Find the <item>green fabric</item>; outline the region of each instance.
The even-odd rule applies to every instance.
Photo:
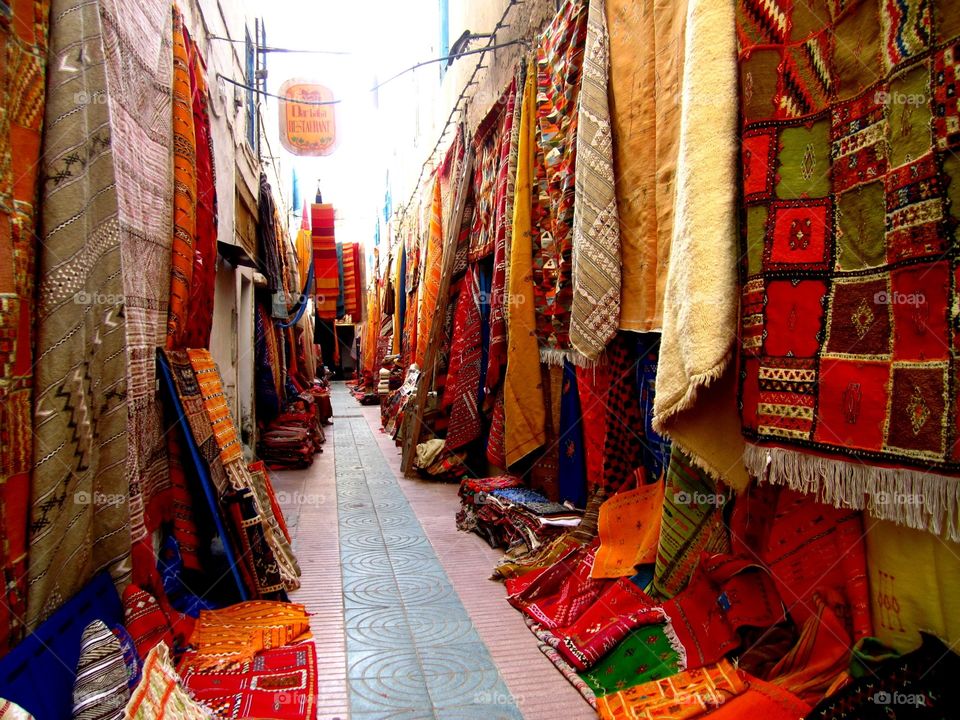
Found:
[[[874,210],[878,207],[883,207],[885,202],[885,193],[882,179],[868,184],[858,186],[840,194],[838,201],[838,252],[837,261],[841,270],[846,271],[858,270],[886,264],[885,225],[885,215]]]
[[[585,681],[597,697],[609,694],[650,681],[672,676],[681,670],[680,657],[671,645],[665,633],[663,625],[651,625],[636,629],[588,672],[579,673],[580,678]]]
[[[875,674],[876,668],[883,662],[899,657],[899,652],[887,646],[876,637],[863,637],[855,644],[851,652],[850,675],[856,679]]]
[[[747,249],[748,274],[752,275],[761,271],[767,220],[768,220],[768,210],[764,205],[746,207]]]
[[[661,527],[653,585],[657,595],[670,599],[685,587],[703,551],[718,552],[729,551],[729,540],[723,521],[723,509],[729,497],[728,493],[718,488],[712,479],[692,463],[690,458],[674,443],[667,472]]]
[[[782,147],[778,157],[780,165],[777,169],[776,195],[779,199],[818,198],[827,196],[830,192],[830,120],[824,119],[813,123],[810,127],[802,126],[783,129],[780,136]]]

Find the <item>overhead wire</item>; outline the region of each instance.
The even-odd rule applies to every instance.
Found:
[[[513,6],[524,4],[524,0],[510,0],[493,30],[488,37],[487,46],[475,50],[482,55],[469,78],[462,89],[449,115],[433,148],[423,164],[408,201],[395,213],[401,224],[406,218],[407,214],[415,199],[428,167],[435,161],[435,156],[448,132],[453,127],[454,117],[458,111],[462,113],[466,110],[459,105],[467,99],[466,95],[469,88],[477,85],[476,78],[483,66],[485,53],[503,46],[521,44],[530,46],[528,40],[515,40],[500,45],[496,45],[496,37],[500,30],[510,26],[505,22]],[[388,249],[388,253],[392,253],[396,246],[403,241],[401,234],[397,232]]]

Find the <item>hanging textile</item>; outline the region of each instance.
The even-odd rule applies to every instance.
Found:
[[[196,150],[196,215],[193,268],[184,339],[184,346],[195,348],[209,348],[212,326],[217,254],[217,201],[212,132],[207,102],[206,65],[190,35],[184,27],[184,40],[189,61]]]
[[[465,446],[479,438],[482,430],[482,419],[478,403],[482,370],[482,321],[480,303],[480,274],[476,265],[471,265],[464,279],[456,309],[451,354],[451,368],[456,370],[456,375],[451,371],[447,392],[451,399],[448,403],[451,407],[446,446],[446,450],[455,450]]]
[[[216,445],[219,463],[229,479],[229,490],[223,495],[226,514],[234,521],[241,558],[248,567],[258,596],[264,597],[284,589],[292,590],[299,587],[299,569],[282,532],[269,497],[268,481],[262,473],[256,476],[250,472],[244,461],[241,442],[227,402],[218,370],[208,350],[193,349],[186,351],[186,357],[171,358],[178,372],[177,382],[184,383],[184,388],[196,389],[202,399],[202,405]],[[194,378],[184,378],[184,372],[191,372]],[[202,431],[206,435],[205,425]]]
[[[310,209],[311,213],[311,226],[317,312],[317,318],[324,320],[335,320],[337,311],[337,297],[339,290],[339,275],[337,249],[334,232],[335,224],[334,207],[329,204],[312,204]],[[324,357],[324,361],[332,364],[332,357]]]
[[[191,310],[189,303],[192,290],[196,229],[197,193],[196,162],[196,133],[194,121],[190,60],[187,48],[182,14],[175,4],[173,10],[173,134],[174,210],[172,251],[166,348],[185,348],[185,329]],[[266,180],[262,175],[261,183]]]
[[[608,363],[603,362],[589,368],[577,367],[576,372],[581,407],[587,487],[591,491],[603,485],[604,455],[608,418],[606,402],[610,389],[610,372]]]
[[[643,466],[644,452],[644,441],[637,433],[645,426],[640,410],[640,402],[635,373],[637,359],[638,336],[633,333],[620,332],[613,340],[608,350],[610,388],[607,400],[608,416],[604,455],[604,468],[603,489],[607,496],[627,487],[635,478],[634,470]]]
[[[346,243],[341,245],[343,260],[343,283],[344,311],[346,315],[350,315],[354,323],[360,323],[360,297],[358,293],[358,280],[359,276],[358,257],[358,247],[356,243]]]
[[[569,325],[572,296],[572,259],[575,181],[577,114],[588,13],[588,0],[567,0],[560,12],[544,32],[537,47],[536,190],[533,201],[534,211],[533,254],[538,343],[543,361],[559,364],[570,351]]]
[[[0,230],[0,429],[0,575],[5,589],[0,597],[0,657],[22,637],[27,594],[27,526],[30,498],[30,475],[33,462],[33,443],[31,439],[33,371],[33,327],[37,247],[38,175],[44,106],[49,3],[39,1],[8,4],[0,18],[0,108]]]
[[[960,548],[957,544],[945,542],[929,533],[897,525],[888,521],[868,522],[866,539],[868,579],[875,635],[883,643],[902,652],[913,650],[920,641],[920,630],[932,632],[949,644],[955,645],[960,637],[960,616],[950,609],[960,606]]]
[[[505,458],[508,468],[545,444],[546,413],[540,376],[538,348],[535,334],[536,324],[532,267],[531,220],[532,198],[531,176],[536,148],[535,133],[536,71],[532,62],[527,71],[521,104],[517,158],[516,191],[512,221],[512,247],[509,256],[507,364],[504,385]]]
[[[596,361],[617,331],[620,319],[621,265],[620,232],[613,159],[613,142],[608,93],[609,63],[609,41],[605,11],[605,0],[589,0],[587,25],[577,123],[572,264],[572,291],[570,335],[572,347],[590,362]]]
[[[428,343],[426,339],[430,337],[430,332],[436,311],[438,293],[441,280],[443,244],[442,229],[442,205],[441,184],[439,173],[434,180],[426,254],[424,262],[425,272],[423,283],[422,307],[419,316],[418,336],[425,340],[418,345],[415,361],[419,367],[423,367],[426,355]]]
[[[507,218],[508,173],[510,169],[511,142],[514,136],[513,122],[517,103],[518,77],[515,77],[495,107],[502,108],[502,115],[496,128],[498,157],[493,195],[492,227],[493,243],[493,269],[490,293],[490,334],[484,384],[490,394],[499,389],[507,356],[507,327],[505,309],[508,299],[506,281],[507,248],[510,243],[510,234],[512,230],[512,217]],[[482,125],[477,134],[483,130]]]
[[[305,202],[301,216],[301,225],[295,239],[295,248],[298,261],[298,268],[299,280],[298,287],[302,288],[306,287],[310,268],[313,264],[312,251],[311,228],[311,219],[308,205]],[[313,289],[308,287],[307,291],[308,293]]]
[[[29,558],[30,586],[27,621],[31,628],[79,589],[97,570],[109,568],[118,584],[129,581],[131,542],[145,541],[144,507],[169,486],[166,455],[155,389],[155,349],[166,341],[173,215],[162,210],[173,196],[173,172],[170,140],[171,114],[172,56],[168,39],[172,36],[170,6],[157,3],[130,5],[114,0],[105,0],[96,6],[57,1],[52,9],[50,83],[59,89],[47,99],[42,226],[46,229],[40,252],[34,446],[35,456],[43,459],[34,467]],[[77,46],[103,52],[105,62],[74,66]],[[80,493],[88,502],[64,502]],[[97,498],[120,498],[117,502],[96,503]]]
[[[814,614],[814,596],[834,592],[839,598],[836,606],[845,626],[845,634],[855,641],[874,634],[870,608],[865,537],[862,513],[848,509],[837,509],[788,488],[766,485],[752,486],[747,494],[739,496],[730,521],[730,534],[733,552],[763,561],[770,571],[779,592],[794,621],[802,624]]]
[[[571,502],[574,507],[585,508],[587,497],[587,487],[585,469],[582,416],[575,370],[570,362],[564,360],[560,404],[559,439],[559,494],[561,502]]]
[[[660,335],[655,333],[636,334],[636,379],[642,425],[639,436],[642,446],[642,464],[648,481],[652,482],[661,478],[669,458],[671,444],[661,436],[653,427],[653,417],[655,402],[655,391],[657,371],[659,359]]]
[[[657,430],[686,447],[693,461],[730,486],[741,491],[749,481],[742,462],[743,444],[736,412],[737,371],[733,359],[738,301],[736,294],[736,266],[741,255],[734,240],[737,224],[736,193],[737,181],[737,99],[735,69],[737,46],[733,3],[690,0],[687,14],[682,83],[680,90],[681,128],[676,165],[674,226],[670,242],[670,269],[664,294],[663,327],[655,413]],[[680,19],[673,19],[671,27],[676,27]],[[657,189],[665,187],[658,177]]]
[[[822,68],[752,21],[752,2],[743,2],[737,21],[742,43],[740,66],[742,91],[743,191],[746,212],[741,244],[747,259],[742,293],[743,365],[740,397],[748,470],[766,480],[807,492],[839,507],[867,508],[871,515],[960,541],[960,450],[956,444],[957,398],[952,369],[957,346],[955,269],[947,258],[953,251],[960,164],[953,152],[960,146],[953,74],[959,25],[954,7],[922,3],[882,4],[878,9],[857,4],[835,19],[789,13],[784,20],[800,24],[828,67],[828,85],[795,85],[787,79]]]
[[[406,253],[401,244],[397,251],[399,257],[396,263],[396,278],[394,285],[396,295],[395,304],[394,330],[391,350],[391,354],[399,356],[401,353],[402,339],[405,326],[406,300],[405,276]]]
[[[346,314],[346,303],[344,279],[345,273],[343,247],[343,243],[336,243],[337,267],[337,283],[336,318],[343,319]]]

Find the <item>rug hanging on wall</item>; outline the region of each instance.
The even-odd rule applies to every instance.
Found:
[[[26,562],[31,468],[33,461],[31,430],[33,373],[33,325],[36,255],[37,186],[44,104],[45,70],[47,55],[48,3],[37,1],[6,6],[6,16],[0,22],[0,49],[5,59],[0,74],[0,103],[5,110],[0,120],[0,429],[0,569],[5,589],[0,606],[0,656],[16,643],[23,632],[22,619],[26,612]]]
[[[328,204],[311,204],[311,230],[315,276],[315,291],[317,306],[317,317],[326,320],[335,320],[337,313],[337,297],[340,285],[336,243],[335,238],[335,218],[333,205]],[[325,362],[330,363],[332,358],[324,358]]]
[[[767,23],[766,5],[756,0],[739,0],[743,201],[742,363],[740,397],[748,470],[756,476],[810,493],[838,506],[869,509],[872,515],[960,540],[960,458],[956,356],[959,345],[954,228],[960,215],[960,109],[956,101],[960,12],[945,2],[853,3],[834,17],[787,10],[777,23]]]

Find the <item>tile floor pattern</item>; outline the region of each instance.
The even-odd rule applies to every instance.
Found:
[[[455,530],[456,486],[400,477],[398,451],[378,429],[378,408],[361,408],[341,384],[333,385],[334,425],[328,429],[325,451],[307,471],[275,473],[275,483],[286,512],[303,572],[303,587],[291,597],[309,608],[320,659],[320,720],[429,719],[593,718],[595,714],[538,650],[521,617],[506,604],[502,585],[488,581],[489,571],[499,554],[476,537]]]

